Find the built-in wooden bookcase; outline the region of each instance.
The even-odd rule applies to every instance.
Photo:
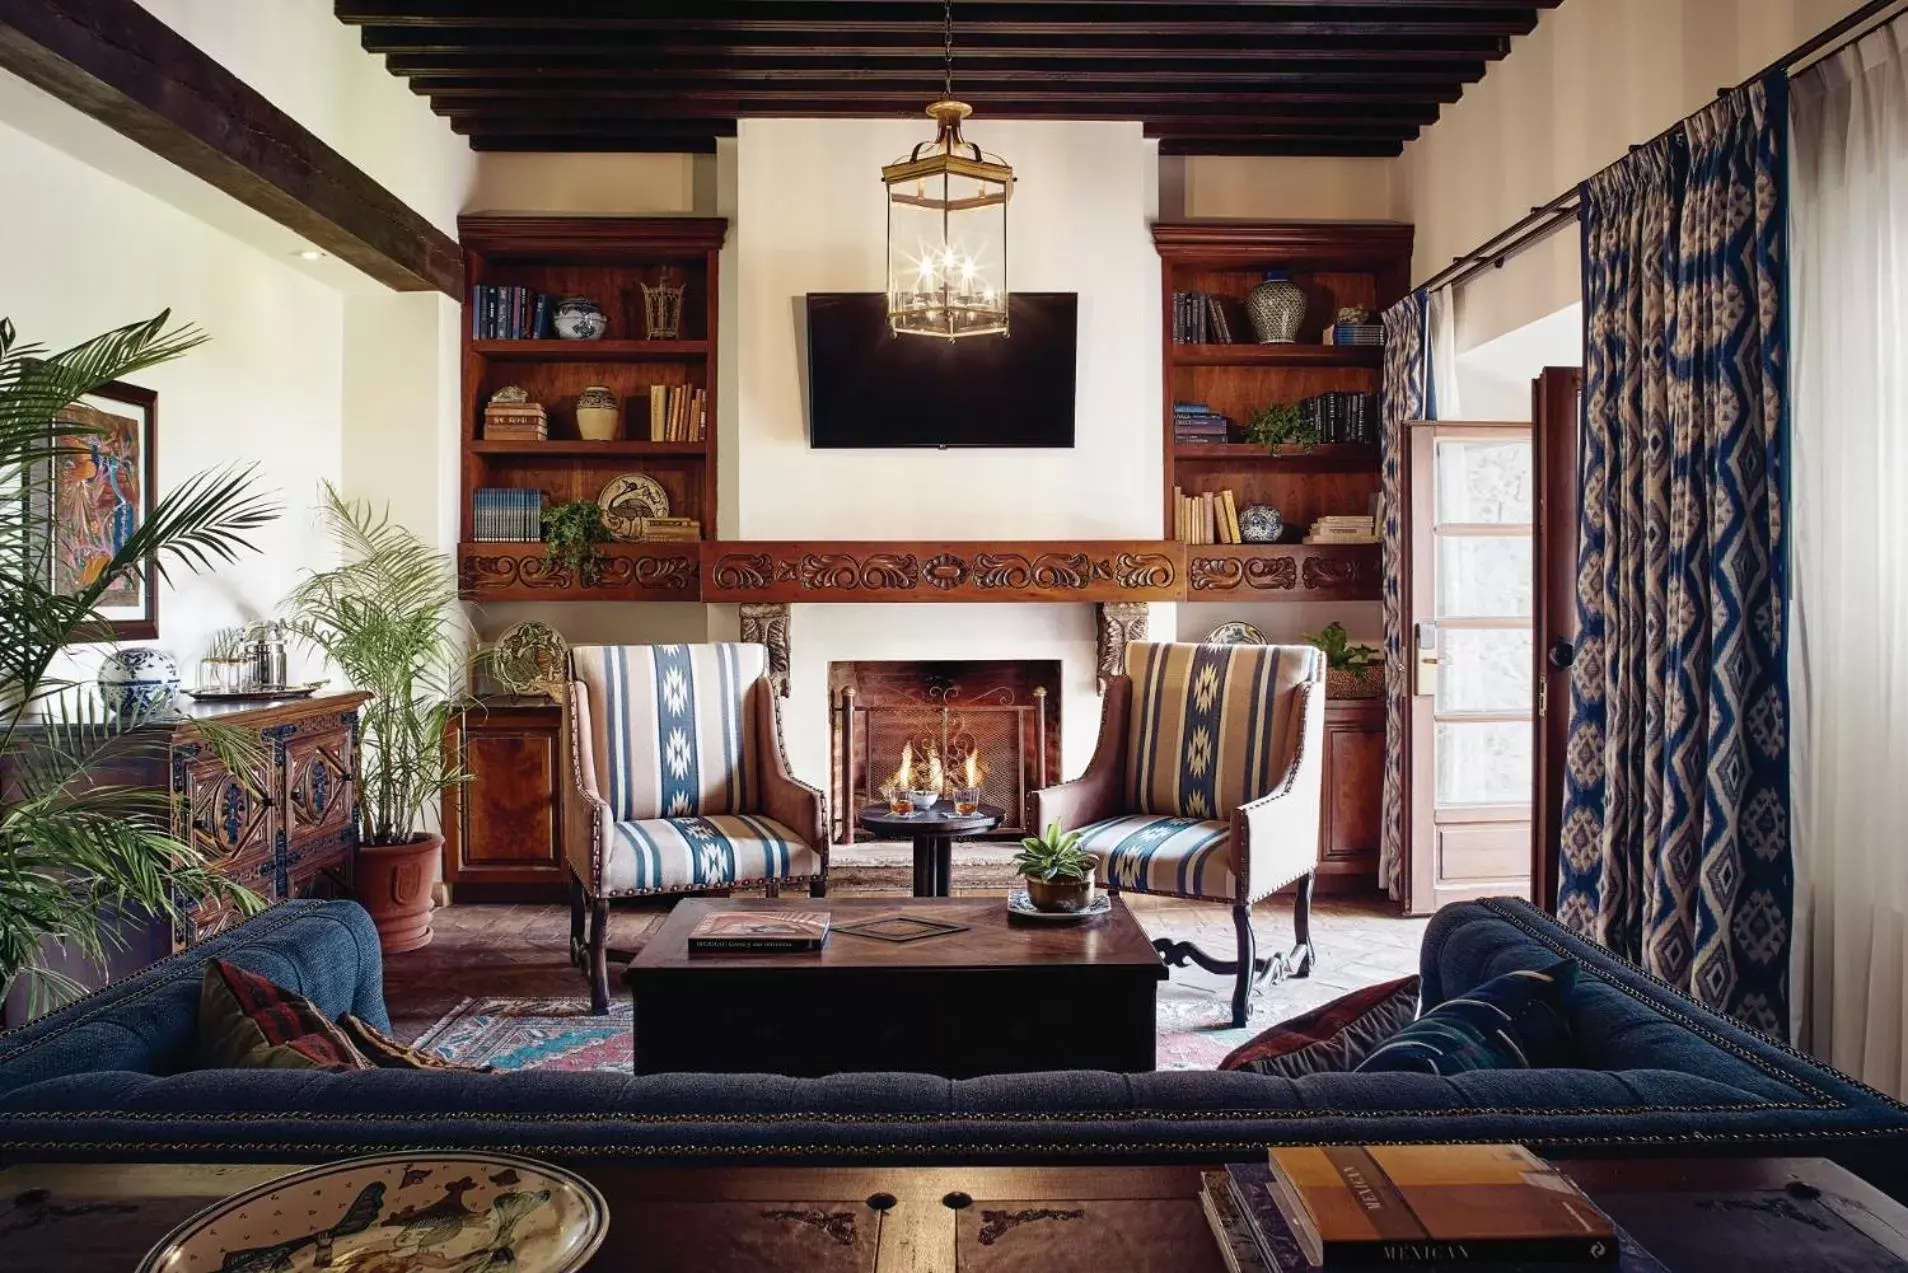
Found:
[[[609,327],[601,340],[476,339],[467,295],[463,339],[460,557],[467,591],[475,597],[533,595],[543,599],[682,599],[680,587],[656,587],[645,580],[686,578],[692,600],[694,573],[657,572],[630,558],[696,558],[694,542],[604,546],[618,566],[595,588],[538,575],[510,564],[542,557],[539,544],[474,543],[474,491],[487,486],[542,490],[547,506],[595,497],[617,475],[640,470],[668,492],[672,515],[699,520],[705,540],[715,538],[718,507],[716,401],[718,262],[728,223],[723,219],[468,216],[458,221],[469,285],[519,286],[554,297],[584,295],[602,307]],[[697,441],[649,441],[650,389],[657,385],[697,388],[706,392],[706,437]],[[548,441],[498,441],[484,438],[484,409],[492,394],[506,385],[520,386],[549,412]],[[575,400],[585,387],[610,387],[622,407],[621,436],[615,441],[583,441],[576,426]],[[641,284],[662,282],[666,270],[669,282],[685,286],[678,339],[646,340]]]
[[[1201,600],[1203,592],[1252,595],[1261,600],[1377,600],[1381,584],[1377,546],[1300,545],[1308,527],[1319,516],[1364,514],[1381,487],[1378,447],[1344,444],[1269,449],[1240,443],[1179,444],[1175,441],[1174,404],[1203,403],[1242,427],[1268,403],[1301,401],[1332,390],[1373,391],[1380,389],[1383,351],[1377,347],[1325,345],[1323,335],[1341,307],[1356,306],[1378,313],[1402,297],[1408,286],[1413,229],[1393,223],[1196,222],[1155,224],[1154,238],[1162,263],[1163,446],[1165,450],[1162,535],[1175,539],[1174,488],[1193,496],[1230,489],[1238,506],[1269,503],[1281,512],[1286,532],[1278,545],[1201,544],[1189,549],[1189,600]],[[1244,298],[1269,270],[1285,270],[1308,297],[1306,318],[1294,345],[1258,345],[1244,314]],[[1236,344],[1174,342],[1174,293],[1197,292],[1220,297]]]

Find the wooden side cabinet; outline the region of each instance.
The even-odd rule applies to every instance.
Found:
[[[455,901],[538,901],[568,898],[563,852],[560,788],[562,758],[560,708],[548,699],[533,697],[487,698],[453,721],[446,732],[445,745],[459,760],[471,779],[450,791],[445,800],[443,877]]]
[[[1324,746],[1323,801],[1320,829],[1320,886],[1335,892],[1369,891],[1376,888],[1382,830],[1383,777],[1385,749],[1385,711],[1383,698],[1331,700],[1327,702]]]

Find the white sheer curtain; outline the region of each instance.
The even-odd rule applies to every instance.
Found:
[[[1457,368],[1456,299],[1454,288],[1446,287],[1430,293],[1427,321],[1432,394],[1430,413],[1433,418],[1444,420],[1463,420]]]
[[[1896,21],[1797,77],[1793,86],[1792,262],[1794,330],[1793,606],[1791,640],[1794,836],[1798,868],[1795,1015],[1803,1045],[1831,1063],[1898,1097],[1908,1091],[1908,56],[1908,22]]]

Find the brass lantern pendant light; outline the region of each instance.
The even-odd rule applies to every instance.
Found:
[[[1015,179],[1010,165],[962,138],[961,125],[973,108],[953,98],[953,0],[944,0],[944,94],[925,111],[937,123],[937,136],[881,170],[888,207],[888,316],[893,333],[956,338],[1009,332],[1009,293],[1007,283],[1007,207]]]

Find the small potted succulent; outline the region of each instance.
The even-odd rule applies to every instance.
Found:
[[[1030,903],[1036,910],[1060,913],[1078,913],[1092,908],[1096,898],[1096,858],[1079,847],[1082,833],[1075,831],[1062,831],[1059,822],[1051,822],[1043,835],[1026,837],[1013,862],[1024,879]]]
[[[1334,622],[1318,633],[1306,636],[1304,640],[1325,654],[1327,665],[1327,697],[1339,699],[1376,698],[1383,693],[1385,668],[1381,651],[1371,645],[1352,645],[1342,623]]]

